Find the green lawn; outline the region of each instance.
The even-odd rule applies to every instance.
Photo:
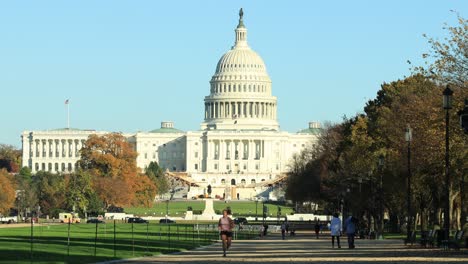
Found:
[[[68,246],[68,224],[35,226],[33,231],[34,237],[32,245],[32,257],[35,263],[86,263],[128,258],[180,251],[212,243],[219,238],[216,225],[200,225],[198,230],[192,225],[183,225],[179,224],[169,225],[152,223],[148,224],[134,224],[132,229],[132,223],[115,223],[115,245],[114,241],[114,223],[109,220],[107,224],[99,224],[97,231],[97,240],[95,240],[96,224],[70,224],[70,246]],[[0,263],[29,263],[31,259],[31,227],[10,227],[8,228],[0,228]],[[257,232],[245,230],[238,234],[239,240],[253,237]]]
[[[217,213],[221,214],[222,210],[228,207],[230,207],[234,217],[241,216],[250,216],[255,217],[256,211],[256,203],[249,201],[232,201],[228,202],[220,201],[214,201],[214,208]],[[191,206],[195,213],[203,211],[205,207],[205,201],[170,201],[168,205],[168,212],[171,217],[183,216],[189,206]],[[166,213],[166,201],[155,202],[152,208],[137,207],[125,208],[126,213],[142,216],[164,216]],[[265,203],[269,210],[269,214],[276,217],[278,210],[278,205],[275,204]],[[281,215],[291,214],[293,211],[291,206],[287,206],[281,205]],[[257,206],[257,210],[259,217],[262,215],[262,204],[260,201]]]

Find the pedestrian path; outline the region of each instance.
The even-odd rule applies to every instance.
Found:
[[[383,263],[387,264],[394,263],[468,263],[468,254],[467,250],[445,252],[438,249],[422,249],[418,247],[410,248],[403,246],[402,240],[364,240],[356,239],[356,249],[346,249],[346,239],[342,238],[342,249],[332,249],[330,238],[324,236],[316,240],[311,233],[299,233],[294,237],[289,237],[285,240],[281,240],[281,234],[273,234],[261,239],[233,241],[232,247],[228,252],[227,257],[222,257],[221,243],[217,243],[209,246],[179,253],[152,257],[125,260],[119,263],[180,263],[187,264],[244,263],[268,263],[281,264],[286,263],[290,264],[299,263],[341,264],[346,263]]]

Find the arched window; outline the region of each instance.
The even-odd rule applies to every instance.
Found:
[[[235,179],[231,179],[231,185],[236,185],[236,183]]]
[[[246,184],[246,180],[244,179],[242,179],[241,182],[241,184]]]
[[[254,180],[253,178],[251,181],[251,184],[255,184],[256,182],[255,178]]]
[[[226,183],[225,179],[221,179],[221,184],[225,184]]]

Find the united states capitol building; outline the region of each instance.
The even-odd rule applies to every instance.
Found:
[[[262,58],[249,47],[247,40],[247,29],[244,24],[241,10],[238,24],[235,30],[235,45],[220,58],[210,82],[210,94],[204,98],[204,119],[199,130],[185,132],[176,128],[173,122],[167,121],[161,122],[161,128],[146,132],[123,133],[138,153],[137,166],[143,169],[153,160],[168,171],[168,175],[178,178],[189,186],[186,190],[188,198],[205,193],[209,184],[213,195],[230,199],[250,199],[258,195],[264,195],[273,184],[284,177],[293,154],[315,143],[321,130],[319,123],[310,122],[308,128],[295,133],[280,131],[277,119],[277,99],[272,92],[272,83]],[[85,130],[64,128],[64,129],[37,131],[24,131],[22,135],[23,157],[23,166],[28,166],[32,171],[71,172],[76,169],[76,164],[80,157],[79,152],[90,134],[104,135],[106,131]]]

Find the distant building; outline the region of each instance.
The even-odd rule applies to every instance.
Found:
[[[161,128],[147,132],[139,132],[135,134],[124,134],[129,142],[133,144],[138,153],[137,164],[143,170],[153,160],[169,171],[178,173],[193,183],[188,193],[189,197],[205,193],[208,185],[212,186],[212,196],[219,196],[228,199],[249,199],[260,194],[265,195],[269,184],[274,182],[288,171],[288,165],[293,154],[299,152],[307,146],[315,143],[321,130],[319,123],[310,122],[308,128],[295,133],[280,131],[277,119],[277,98],[272,95],[272,84],[262,58],[247,45],[247,31],[241,14],[236,30],[234,46],[220,58],[210,82],[210,94],[204,98],[205,110],[201,130],[184,132],[175,128],[174,123],[169,121],[161,122]],[[43,131],[26,131],[22,133],[23,151],[23,165],[31,168],[33,172],[41,170],[56,172],[69,172],[74,170],[79,157],[79,150],[90,134],[104,134],[104,131],[69,129]]]

